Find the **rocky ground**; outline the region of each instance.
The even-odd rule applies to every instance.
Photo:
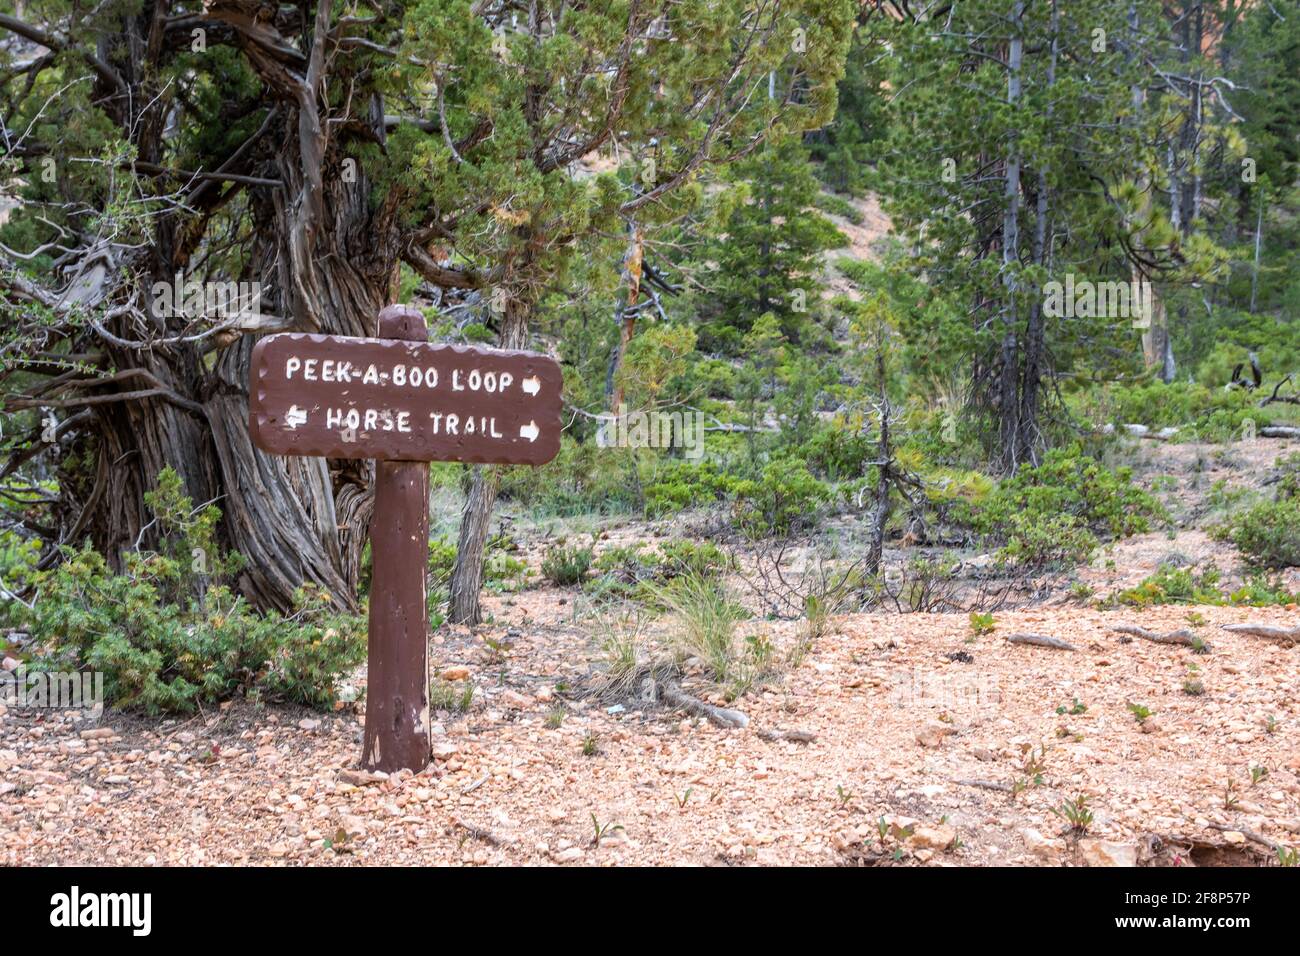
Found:
[[[839,616],[807,655],[731,705],[750,718],[744,729],[727,729],[656,706],[596,699],[581,693],[602,666],[602,630],[579,590],[537,587],[535,568],[554,535],[600,535],[600,546],[706,534],[684,519],[653,524],[591,518],[516,526],[520,557],[533,569],[527,589],[488,597],[488,622],[475,632],[443,626],[433,636],[430,658],[453,691],[473,687],[470,709],[436,714],[432,765],[420,775],[373,776],[357,770],[365,708],[347,704],[331,715],[238,701],[179,721],[0,708],[0,864],[372,864],[1275,865],[1300,843],[1300,646],[1222,630],[1232,622],[1300,626],[1297,607],[1259,609],[1207,607],[1101,610],[1071,602],[1068,585],[1082,581],[1099,597],[1132,586],[1164,563],[1219,566],[1229,581],[1243,574],[1230,548],[1205,533],[1223,489],[1259,493],[1274,459],[1295,443],[1261,442],[1208,446],[1137,442],[1126,453],[1141,483],[1160,494],[1172,514],[1170,526],[1114,544],[1032,607],[998,611],[993,633],[975,635],[966,614],[862,614]],[[765,622],[760,616],[742,625],[742,635],[770,639],[780,660],[796,643],[800,622]],[[1209,646],[1207,652],[1128,636],[1113,629],[1130,623],[1160,634],[1185,628]],[[1085,833],[1071,830],[1060,812],[1080,795],[1093,816]],[[1013,643],[1008,636],[1028,632],[1068,641],[1073,651]],[[855,528],[847,516],[818,534],[852,548]],[[686,691],[722,703],[700,674],[687,669]],[[453,522],[459,502],[448,500],[434,518]]]
[[[108,713],[100,721],[11,709],[0,717],[0,862],[7,864],[533,864],[1060,865],[1277,863],[1273,844],[1300,845],[1300,647],[1220,630],[1229,622],[1300,623],[1296,609],[1160,608],[1142,613],[1058,607],[1000,613],[994,633],[975,637],[964,615],[882,614],[840,618],[801,664],[736,703],[751,719],[745,729],[722,729],[695,718],[568,697],[599,659],[592,636],[573,626],[571,598],[562,591],[541,590],[493,600],[495,623],[477,633],[443,627],[434,637],[433,661],[447,678],[476,685],[475,703],[467,714],[438,713],[433,763],[423,774],[377,777],[358,772],[362,715],[350,707],[332,715],[239,702],[187,719],[160,722]],[[1124,622],[1163,632],[1190,626],[1211,645],[1208,653],[1127,638],[1111,629]],[[1086,835],[1070,834],[1053,810],[1082,793],[1094,816]],[[1009,643],[1014,632],[1044,633],[1074,644],[1074,652]],[[794,625],[754,622],[780,646],[789,646]],[[1189,675],[1202,683],[1201,695],[1185,692]],[[1127,704],[1154,712],[1140,724]]]

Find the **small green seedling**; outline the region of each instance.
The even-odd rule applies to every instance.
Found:
[[[1134,716],[1136,721],[1140,726],[1155,713],[1145,706],[1140,704],[1129,702],[1126,707]]]
[[[1070,832],[1078,836],[1086,834],[1093,823],[1094,815],[1088,805],[1087,797],[1081,793],[1072,800],[1063,801],[1059,808],[1049,808],[1053,814],[1067,821]]]
[[[1240,801],[1235,782],[1230,780],[1226,784],[1224,791],[1223,804],[1224,809],[1232,810],[1236,808]]]
[[[601,840],[613,833],[626,830],[622,824],[612,823],[600,824],[595,814],[591,813],[591,818],[594,830],[593,846],[600,847]]]

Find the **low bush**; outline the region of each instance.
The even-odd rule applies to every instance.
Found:
[[[1242,435],[1244,420],[1253,419],[1257,427],[1278,416],[1260,410],[1256,404],[1257,395],[1242,389],[1227,390],[1181,381],[1166,383],[1155,381],[1132,385],[1110,384],[1083,398],[1081,411],[1085,417],[1099,423],[1108,422],[1118,427],[1128,424],[1142,424],[1154,429],[1177,427],[1179,440],[1197,440],[1219,442],[1238,440]]]
[[[711,542],[695,542],[684,538],[663,542],[659,547],[656,563],[659,577],[666,580],[689,574],[707,578],[716,576],[728,568],[732,562],[729,556]]]
[[[691,575],[707,579],[716,578],[731,565],[731,558],[710,542],[699,543],[684,539],[676,539],[661,543],[656,551],[648,551],[640,545],[617,546],[605,549],[593,563],[593,567],[600,575],[592,585],[592,590],[599,593],[613,593],[628,598],[653,602],[655,589],[679,578]]]
[[[1014,513],[1004,530],[1008,542],[998,553],[999,559],[1007,564],[1023,568],[1057,567],[1086,562],[1091,559],[1099,543],[1095,535],[1082,525],[1078,518],[1070,514],[1047,515],[1023,513]]]
[[[1145,579],[1134,587],[1120,592],[1113,596],[1112,603],[1144,608],[1149,606],[1169,604],[1225,604],[1225,598],[1218,586],[1221,579],[1221,573],[1211,565],[1199,574],[1190,568],[1161,565],[1155,574]]]
[[[292,615],[260,614],[220,581],[241,566],[240,556],[218,551],[212,534],[220,514],[213,506],[194,513],[176,474],[169,469],[160,474],[158,489],[146,496],[163,536],[158,552],[127,553],[125,574],[113,573],[102,556],[90,548],[65,549],[64,560],[50,571],[34,572],[30,579],[40,597],[22,618],[41,654],[30,665],[38,669],[88,668],[103,673],[106,702],[122,708],[141,708],[150,713],[188,712],[239,693],[324,707],[334,703],[338,679],[365,659],[365,623],[360,617],[336,612],[327,593],[310,587],[299,591]]]
[[[1300,567],[1300,498],[1286,499],[1260,502],[1238,513],[1213,530],[1214,537],[1232,542],[1250,567],[1266,570],[1279,570],[1292,567]]]
[[[1278,460],[1274,477],[1275,495],[1272,500],[1261,501],[1234,513],[1211,529],[1211,534],[1218,539],[1232,542],[1250,567],[1260,570],[1279,570],[1300,566],[1300,452]]]
[[[981,506],[972,506],[967,513],[976,529],[1008,541],[1017,528],[1023,537],[1031,525],[1044,525],[1059,516],[1068,516],[1074,520],[1070,530],[1083,529],[1099,539],[1120,538],[1150,530],[1152,520],[1164,515],[1163,509],[1155,498],[1134,484],[1130,468],[1120,468],[1112,471],[1096,460],[1086,456],[1077,445],[1049,450],[1038,467],[1023,467],[1012,477],[1002,481]]]
[[[1134,587],[1113,594],[1107,603],[1114,605],[1125,605],[1141,608],[1169,604],[1198,604],[1260,607],[1296,603],[1298,595],[1291,593],[1282,585],[1261,576],[1252,577],[1236,590],[1228,592],[1219,586],[1223,576],[1212,564],[1198,574],[1191,569],[1161,565],[1155,574],[1145,579]]]
[[[732,489],[735,480],[724,474],[711,462],[666,461],[658,468],[645,489],[645,510],[650,517],[657,517],[675,513],[685,509],[706,505],[722,500]]]
[[[800,447],[799,454],[809,470],[831,481],[857,478],[863,474],[876,448],[875,443],[859,430],[852,429],[843,422],[837,422],[831,425],[817,429],[809,440]]]
[[[541,564],[541,573],[545,579],[556,586],[565,587],[581,583],[585,579],[593,561],[593,551],[591,547],[566,546],[561,542],[546,551]]]
[[[830,488],[813,476],[801,462],[787,457],[768,463],[758,480],[736,482],[732,489],[734,499],[733,524],[753,538],[787,535],[798,529],[815,526],[824,508],[833,496]]]

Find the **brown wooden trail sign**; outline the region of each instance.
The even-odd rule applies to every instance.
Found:
[[[370,770],[424,769],[430,756],[427,592],[428,534],[428,460],[540,465],[554,458],[560,447],[562,375],[557,362],[538,353],[428,344],[426,320],[417,309],[394,304],[380,312],[376,339],[292,333],[273,334],[257,343],[251,358],[249,425],[254,444],[269,454],[376,459],[375,506],[370,528],[372,569],[368,647],[367,707],[362,765]]]
[[[429,344],[425,342],[282,333],[261,340],[253,350],[250,386],[250,424],[255,442],[264,450],[275,454],[418,461],[445,460],[488,463],[539,464],[552,460],[560,449],[562,376],[556,361],[536,353]]]

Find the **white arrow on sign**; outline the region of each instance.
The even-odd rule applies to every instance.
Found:
[[[291,429],[296,430],[298,426],[305,424],[308,418],[307,412],[295,404],[290,407],[285,418],[286,423]]]
[[[521,380],[521,385],[524,391],[528,394],[534,396],[539,393],[541,386],[540,379],[535,376]]]
[[[534,442],[540,433],[540,429],[536,425],[535,421],[531,421],[528,425],[521,426],[519,432],[521,438],[527,438],[530,442]]]

